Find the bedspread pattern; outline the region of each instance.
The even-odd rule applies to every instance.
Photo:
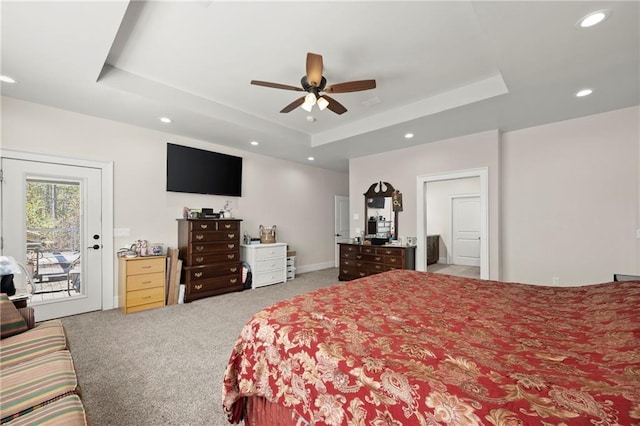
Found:
[[[640,425],[640,282],[626,282],[572,288],[531,286],[478,280],[412,271],[394,271],[344,283],[282,301],[255,315],[243,329],[230,358],[223,385],[223,404],[231,422],[239,421],[244,396],[257,395],[295,411],[312,424],[343,425],[466,425],[485,424],[502,425],[549,424]]]

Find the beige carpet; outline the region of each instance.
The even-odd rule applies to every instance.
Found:
[[[233,346],[243,325],[257,311],[277,301],[302,293],[338,283],[338,269],[327,269],[320,271],[298,275],[291,281],[262,288],[212,297],[181,305],[177,305],[126,315],[117,310],[88,313],[63,319],[90,423],[94,426],[113,425],[228,425],[221,407],[221,394],[223,374]]]

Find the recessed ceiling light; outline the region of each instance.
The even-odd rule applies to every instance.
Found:
[[[407,133],[403,136],[408,139],[415,137],[414,136],[414,134],[412,133]]]
[[[311,156],[309,157],[308,158],[309,161],[314,161],[315,159],[315,158]]]
[[[172,119],[171,119],[168,117],[160,117],[159,120],[164,123],[172,123]]]
[[[589,95],[592,94],[593,91],[594,90],[586,88],[588,89],[583,89],[579,91],[574,95],[577,97],[584,97]]]
[[[250,144],[254,146],[260,145],[259,144],[259,142],[257,141],[251,141]]]
[[[0,75],[0,80],[1,82],[10,83],[15,83],[16,81],[12,78],[8,76],[4,75]]]
[[[586,28],[591,27],[600,23],[607,19],[611,12],[607,9],[603,9],[605,10],[600,10],[590,13],[582,18],[577,22],[577,26],[582,28]]]

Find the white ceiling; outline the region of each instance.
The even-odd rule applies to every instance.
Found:
[[[1,83],[4,95],[307,164],[312,155],[316,166],[347,172],[348,159],[491,129],[508,131],[640,104],[640,2],[572,1],[563,2],[397,1],[287,1],[213,1],[203,2],[133,1],[17,2],[1,0],[1,73],[17,80],[16,84]],[[301,93],[249,85],[252,79],[297,86],[305,72],[306,52],[322,54],[327,84],[375,78],[378,87],[368,91],[331,95],[349,110],[343,116],[314,108],[311,114],[299,108],[286,115],[278,112]],[[579,29],[575,24],[583,15],[602,8],[612,11],[607,21],[593,28]],[[591,96],[578,99],[573,95],[585,86],[595,90]],[[158,122],[160,115],[175,120],[169,125]],[[407,131],[416,134],[411,140],[403,137]],[[256,148],[248,143],[254,139],[261,143]]]

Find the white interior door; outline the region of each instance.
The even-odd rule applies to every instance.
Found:
[[[102,309],[102,237],[101,214],[102,192],[101,169],[11,158],[2,158],[2,255],[10,256],[24,266],[27,277],[22,274],[15,276],[16,287],[32,294],[30,305],[34,307],[36,320],[40,321]]]
[[[350,238],[349,204],[349,197],[341,196],[335,196],[335,267],[339,267],[339,250],[338,243],[343,242],[348,242]]]
[[[451,205],[452,243],[452,250],[450,263],[458,265],[475,266],[480,266],[480,204],[480,196],[465,196],[463,197],[452,197]]]

